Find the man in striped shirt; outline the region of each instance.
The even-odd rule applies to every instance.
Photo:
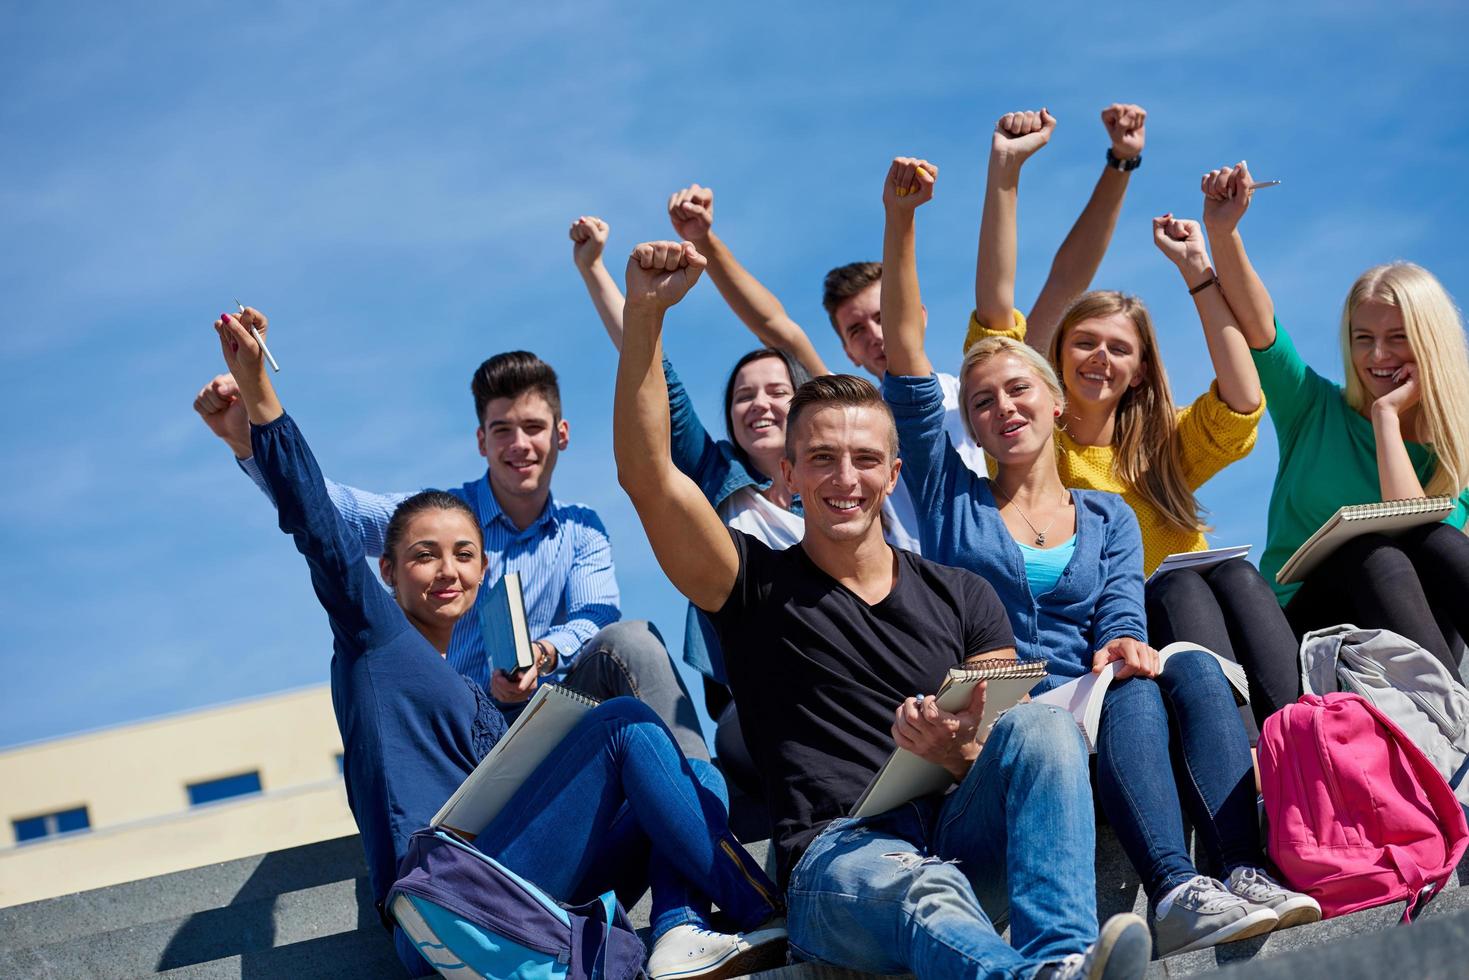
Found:
[[[478,418],[477,448],[487,462],[487,472],[453,490],[480,517],[489,563],[484,581],[492,584],[508,571],[520,573],[527,621],[537,656],[534,666],[516,675],[490,670],[478,615],[463,617],[455,626],[446,658],[452,667],[486,687],[511,718],[544,679],[602,699],[629,694],[647,702],[669,726],[687,757],[709,759],[692,702],[659,635],[647,621],[621,621],[611,547],[602,521],[590,507],[558,501],[551,493],[551,478],[559,452],[568,445],[569,425],[561,415],[559,389],[553,369],[531,353],[519,351],[495,355],[479,366],[471,383]],[[251,456],[249,428],[232,376],[221,374],[200,391],[194,406],[211,430],[231,447],[242,470],[270,496]],[[412,493],[373,493],[327,480],[331,500],[364,541],[364,557],[380,557],[386,525],[398,504]],[[477,601],[484,602],[492,590],[484,588]]]

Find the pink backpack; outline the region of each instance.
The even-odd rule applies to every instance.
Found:
[[[1407,901],[1404,919],[1448,881],[1469,844],[1465,815],[1448,783],[1421,751],[1379,710],[1357,694],[1331,693],[1321,696],[1308,694],[1267,718],[1258,745],[1260,775],[1269,826],[1268,851],[1288,885],[1309,894],[1321,904],[1325,918],[1397,901]]]

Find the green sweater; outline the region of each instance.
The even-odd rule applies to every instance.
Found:
[[[1276,321],[1276,339],[1270,348],[1252,351],[1279,446],[1279,462],[1269,505],[1267,543],[1259,568],[1275,590],[1279,602],[1284,606],[1301,584],[1278,585],[1274,575],[1295,550],[1341,507],[1381,500],[1374,431],[1370,420],[1349,407],[1341,387],[1317,374],[1301,358],[1288,334]],[[1426,486],[1435,470],[1436,459],[1430,447],[1414,442],[1405,443],[1419,480]],[[1463,530],[1469,513],[1469,492],[1465,490],[1445,522]]]

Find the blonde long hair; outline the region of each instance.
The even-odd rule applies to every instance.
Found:
[[[1211,529],[1201,518],[1201,507],[1185,476],[1182,453],[1177,433],[1177,413],[1166,374],[1159,355],[1156,333],[1148,310],[1139,298],[1116,291],[1090,291],[1079,296],[1065,311],[1047,352],[1051,364],[1062,376],[1060,349],[1069,330],[1083,321],[1123,314],[1132,322],[1140,338],[1140,359],[1145,367],[1143,381],[1123,394],[1117,407],[1113,439],[1115,474],[1133,489],[1170,524],[1186,531],[1203,532]]]
[[[1373,299],[1401,310],[1406,336],[1416,359],[1420,398],[1420,440],[1432,448],[1439,464],[1424,491],[1430,495],[1458,495],[1469,485],[1469,353],[1461,314],[1440,282],[1428,271],[1413,263],[1396,262],[1367,269],[1353,284],[1344,303],[1341,321],[1341,339],[1345,369],[1345,398],[1352,408],[1362,413],[1371,402],[1358,377],[1351,355],[1351,317],[1363,302]]]

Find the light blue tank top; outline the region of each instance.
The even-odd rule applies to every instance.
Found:
[[[1072,557],[1076,547],[1076,537],[1074,535],[1064,543],[1053,548],[1041,549],[1016,542],[1024,559],[1026,576],[1032,596],[1037,597],[1053,589]]]

